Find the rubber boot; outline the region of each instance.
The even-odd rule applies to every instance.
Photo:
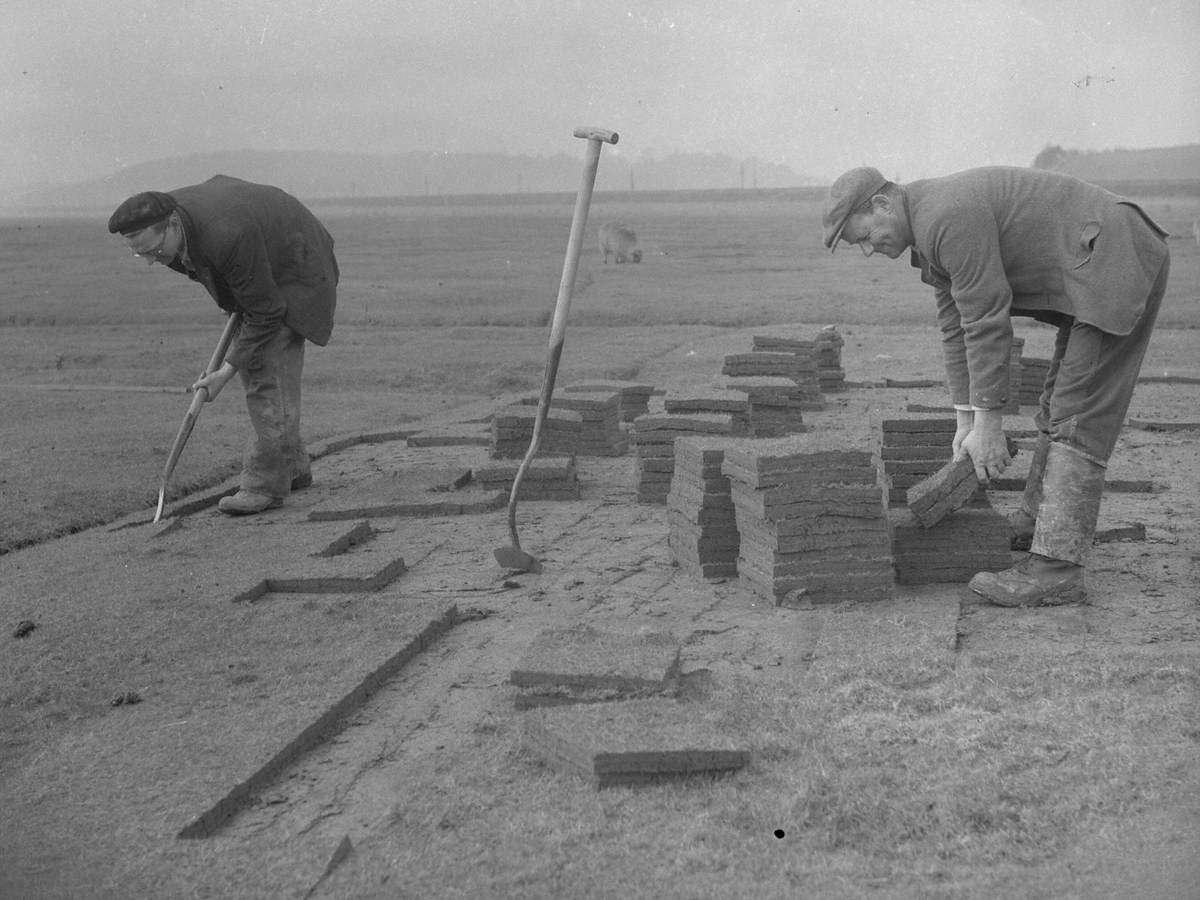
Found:
[[[218,509],[225,514],[237,516],[254,514],[279,507],[284,503],[282,499],[254,492],[239,489],[235,495],[223,497],[218,504]]]
[[[1043,482],[1043,498],[1039,509],[1029,558],[1015,567],[996,573],[978,573],[969,583],[970,589],[994,604],[1009,607],[1055,605],[1086,600],[1083,564],[1094,537],[1105,476],[1105,467],[1060,444],[1052,444],[1048,452]]]
[[[1047,434],[1039,432],[1029,470],[1023,495],[1019,508],[1007,517],[1011,530],[1010,549],[1016,551],[1029,551],[1035,529],[1037,512],[1042,500],[1044,475],[1050,440]]]

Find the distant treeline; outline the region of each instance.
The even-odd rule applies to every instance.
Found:
[[[303,199],[334,198],[370,205],[401,198],[442,203],[481,203],[481,197],[494,196],[534,203],[559,194],[573,194],[578,186],[581,156],[564,153],[551,156],[419,152],[379,155],[317,151],[221,151],[174,157],[130,166],[104,178],[67,186],[45,188],[13,197],[0,197],[0,207],[54,211],[107,211],[132,193],[148,189],[165,190],[205,180],[218,172],[280,186]],[[622,155],[619,145],[604,152],[595,183],[597,192],[648,199],[668,193],[677,201],[681,192],[703,191],[742,197],[769,192],[821,187],[825,180],[801,174],[782,164],[707,153],[683,153]],[[1138,150],[1077,151],[1049,145],[1032,162],[1033,167],[1065,172],[1128,195],[1164,194],[1193,195],[1200,191],[1200,145]]]
[[[1200,196],[1200,179],[1172,180],[1139,179],[1135,180],[1109,180],[1098,178],[1085,178],[1088,180],[1115,193],[1130,198],[1151,197]]]
[[[1033,160],[1032,167],[1063,172],[1091,182],[1106,185],[1135,185],[1145,182],[1156,182],[1163,186],[1175,184],[1179,188],[1171,192],[1193,194],[1200,179],[1200,145],[1187,145],[1165,148],[1137,149],[1113,149],[1101,151],[1068,150],[1056,145],[1047,145]]]
[[[45,189],[10,199],[14,205],[69,208],[110,207],[132,193],[147,189],[166,190],[202,181],[219,172],[278,186],[302,198],[443,197],[462,195],[533,195],[575,191],[579,184],[581,155],[528,156],[491,153],[412,153],[379,155],[309,151],[222,151],[169,158],[127,167],[105,178],[60,188]],[[783,164],[704,153],[642,154],[624,157],[616,148],[604,154],[597,176],[597,191],[650,193],[654,191],[772,189],[818,184],[820,179],[799,174]]]

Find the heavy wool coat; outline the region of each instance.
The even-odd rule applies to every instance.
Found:
[[[1028,316],[1057,325],[1073,319],[1114,335],[1128,334],[1143,312],[1147,298],[1167,256],[1166,232],[1133,202],[1078,179],[1049,171],[1009,167],[986,167],[905,185],[908,218],[913,234],[912,265],[921,269],[923,281],[934,287],[952,402],[989,410],[1002,407],[1007,399],[1013,315]]]
[[[243,313],[243,324],[226,359],[240,371],[254,371],[261,365],[262,352],[283,323],[317,345],[326,345],[332,333],[339,269],[333,250],[334,241],[323,225],[300,201],[280,189],[218,174],[204,183],[169,191],[176,201],[185,232],[186,262],[180,257],[169,266],[203,284],[222,310]]]

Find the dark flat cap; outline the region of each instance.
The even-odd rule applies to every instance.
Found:
[[[137,193],[121,203],[109,219],[108,232],[127,235],[140,230],[163,220],[175,210],[177,205],[175,200],[170,194],[153,191]]]
[[[842,233],[852,215],[876,194],[883,190],[889,183],[879,170],[872,167],[859,167],[850,170],[839,177],[830,188],[823,218],[823,238],[825,247],[835,250]]]

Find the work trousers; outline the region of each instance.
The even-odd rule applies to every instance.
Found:
[[[1152,288],[1142,315],[1128,335],[1113,335],[1076,320],[1068,321],[1059,326],[1053,355],[1040,399],[1034,424],[1054,442],[1059,443],[1097,464],[1106,466],[1125,420],[1145,353],[1165,290],[1170,269],[1168,256]]]
[[[279,331],[264,348],[261,365],[257,370],[239,372],[245,391],[246,405],[254,432],[249,441],[244,456],[240,485],[243,490],[281,499],[289,495],[293,479],[310,473],[310,460],[300,437],[301,385],[305,339],[289,327],[281,324]]]

